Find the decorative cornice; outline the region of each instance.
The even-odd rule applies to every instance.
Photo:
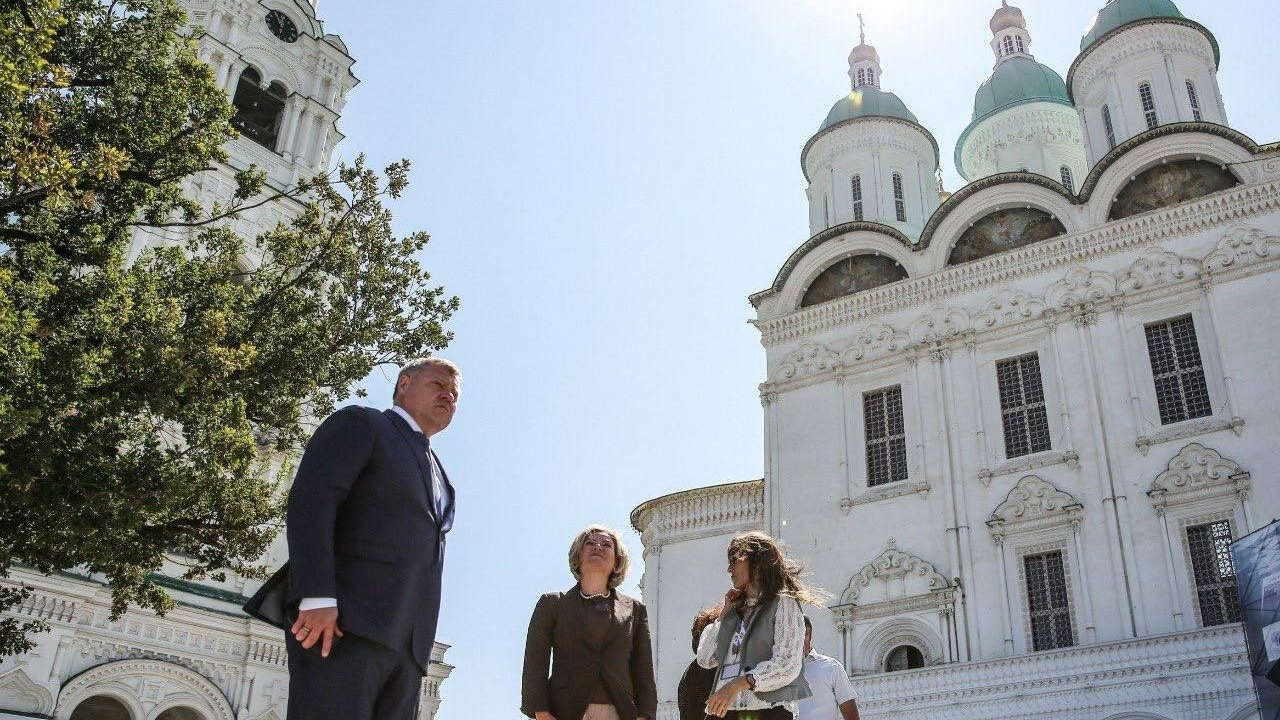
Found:
[[[1109,40],[1126,31],[1142,26],[1158,24],[1173,24],[1182,25],[1203,33],[1211,45],[1214,58],[1215,71],[1220,63],[1220,50],[1215,37],[1205,26],[1186,18],[1164,17],[1153,17],[1134,20],[1112,30],[1098,38],[1080,52],[1073,61],[1066,76],[1065,83],[1069,99],[1074,105],[1073,86],[1074,76],[1078,69],[1096,50],[1100,48]]]
[[[996,507],[986,522],[994,538],[998,540],[1009,534],[1031,531],[1059,525],[1078,524],[1082,517],[1082,505],[1077,499],[1044,479],[1033,475],[1028,475],[1020,480],[1010,491],[1003,502]]]
[[[749,481],[732,483],[673,493],[649,500],[636,507],[630,514],[631,524],[640,535],[646,553],[659,551],[662,546],[674,542],[759,528],[764,524],[764,480],[758,479]]]
[[[935,166],[940,165],[940,152],[937,140],[928,129],[918,123],[896,117],[875,115],[867,115],[845,120],[820,130],[807,141],[802,150],[800,158],[802,172],[807,182],[811,181],[805,166],[805,159],[812,146],[820,139],[842,128],[866,121],[880,121],[899,124],[921,132],[929,141],[933,147],[935,158]]]
[[[1190,133],[1200,133],[1222,138],[1238,145],[1255,156],[1262,154],[1262,148],[1248,136],[1232,128],[1214,123],[1200,121],[1198,122],[1179,122],[1163,124],[1134,136],[1119,144],[1100,159],[1093,167],[1081,186],[1078,202],[1082,204],[1088,201],[1102,174],[1122,157],[1138,147],[1154,140],[1171,135]]]
[[[851,578],[840,599],[842,605],[856,604],[860,597],[861,592],[875,580],[884,581],[896,580],[911,575],[919,577],[925,580],[930,591],[943,589],[949,586],[947,579],[937,572],[933,564],[916,556],[898,550],[890,540],[890,547],[865,566]]]
[[[906,235],[896,228],[885,224],[867,221],[854,221],[832,226],[814,235],[798,247],[785,262],[769,288],[752,294],[749,299],[755,307],[762,298],[771,292],[780,292],[794,269],[809,252],[831,239],[854,232],[863,231],[884,235],[901,244],[909,250],[915,250],[915,243]]]
[[[861,292],[779,317],[752,321],[762,335],[762,343],[768,347],[863,320],[982,289],[993,284],[1003,286],[1014,280],[1099,256],[1113,254],[1232,222],[1280,208],[1280,180],[1256,184],[1242,185],[1192,201],[1112,222],[1082,233],[1061,236],[967,263]],[[1261,257],[1271,257],[1269,248]]]
[[[1168,468],[1156,477],[1147,493],[1155,507],[1162,509],[1167,506],[1181,504],[1209,498],[1234,495],[1247,496],[1250,490],[1250,474],[1242,470],[1239,464],[1223,457],[1215,450],[1194,442],[1185,446],[1168,464]]]
[[[1059,182],[1037,173],[1023,172],[1004,172],[988,176],[966,184],[954,193],[934,211],[924,226],[916,250],[923,250],[929,247],[932,242],[935,231],[946,217],[972,195],[992,187],[1008,184],[1028,184],[1047,189],[1060,195],[1073,204],[1078,204],[1082,202]]]

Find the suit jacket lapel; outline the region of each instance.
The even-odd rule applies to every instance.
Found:
[[[604,643],[605,648],[610,647],[618,637],[624,625],[632,612],[632,604],[630,599],[624,597],[614,588],[613,592],[613,617],[606,635]]]
[[[430,450],[431,454],[435,461],[435,467],[439,470],[440,474],[441,484],[445,493],[444,501],[442,505],[443,509],[443,518],[437,518],[442,533],[447,533],[452,527],[454,516],[455,494],[454,489],[449,480],[448,476],[434,451]]]
[[[422,443],[418,435],[398,413],[388,410],[383,413],[390,417],[392,423],[396,428],[414,459],[420,471],[420,476],[414,489],[415,497],[418,497],[428,513],[434,518],[435,514],[427,488],[430,478],[430,469],[427,463]],[[439,518],[435,519],[439,525]]]

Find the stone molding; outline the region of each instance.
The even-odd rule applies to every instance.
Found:
[[[1236,222],[1241,218],[1280,210],[1280,182],[1273,181],[1254,185],[1243,185],[1189,202],[1112,222],[1083,233],[1066,235],[957,266],[951,266],[928,275],[911,278],[770,319],[753,320],[767,348],[857,322],[987,288],[1000,288],[1011,282],[1097,257],[1130,251],[1168,239]],[[1263,242],[1265,259],[1275,258],[1269,242]]]
[[[645,553],[660,553],[663,545],[694,539],[764,528],[764,480],[757,480],[713,486],[675,493],[647,501],[634,509],[630,517],[632,526],[640,533]]]
[[[874,580],[889,581],[913,575],[926,579],[930,591],[940,590],[950,587],[947,579],[938,572],[933,564],[916,556],[896,549],[891,543],[890,547],[865,566],[851,578],[840,598],[840,605],[851,605],[856,604],[863,589],[871,585]]]
[[[54,696],[51,692],[30,678],[20,666],[0,675],[0,701],[5,705],[4,710],[21,712],[35,716],[46,717],[51,715],[55,706]]]
[[[970,132],[962,138],[962,144],[956,154],[957,166],[963,165],[968,176],[976,179],[998,173],[998,152],[1015,143],[1037,143],[1057,149],[1069,149],[1072,154],[1078,154],[1073,173],[1085,165],[1084,139],[1078,116],[1074,108],[1068,105],[1043,100],[1028,104],[999,110],[970,126]],[[1050,171],[1057,168],[1045,168]]]
[[[1082,519],[1083,506],[1076,498],[1047,481],[1035,475],[1029,475],[1022,478],[1010,491],[1003,502],[995,508],[986,523],[997,541],[1010,534],[1030,532],[1061,525],[1078,525]]]
[[[1238,496],[1243,500],[1247,498],[1251,488],[1251,476],[1235,461],[1225,458],[1217,451],[1194,442],[1185,446],[1169,462],[1167,468],[1156,477],[1147,493],[1153,505],[1161,513],[1167,507],[1227,496]]]
[[[110,686],[118,693],[124,691],[150,715],[151,711],[178,696],[187,704],[197,704],[196,709],[211,720],[236,720],[236,716],[228,700],[214,684],[196,672],[169,662],[154,660],[123,660],[97,666],[80,674],[63,686],[59,696],[56,720],[68,720],[78,703],[98,693],[101,686]]]
[[[1096,41],[1073,61],[1066,77],[1067,94],[1073,103],[1079,103],[1077,88],[1086,91],[1098,79],[1136,57],[1149,54],[1184,53],[1208,62],[1215,70],[1217,66],[1216,50],[1207,29],[1195,22],[1181,18],[1165,18],[1161,17],[1128,24],[1114,30]]]
[[[933,306],[909,323],[907,332],[876,319],[851,333],[854,339],[850,344],[826,346],[809,340],[779,364],[760,391],[775,393],[855,373],[855,363],[865,363],[885,357],[926,356],[942,347],[954,348],[963,343],[980,341],[980,334],[999,329],[1027,326],[1038,321],[1057,323],[1063,315],[1092,315],[1101,310],[1160,293],[1175,293],[1195,282],[1210,285],[1255,273],[1280,263],[1280,238],[1249,227],[1237,227],[1228,232],[1202,260],[1186,257],[1155,245],[1148,248],[1126,268],[1113,274],[1078,266],[1070,268],[1040,296],[1007,285],[971,309],[963,306]],[[808,314],[809,324],[788,326],[786,322],[761,323],[767,347],[824,330],[837,319],[829,312],[847,301],[857,303],[858,295],[811,309],[819,312]],[[869,343],[877,348],[872,353],[860,349]],[[883,294],[895,293],[899,288],[886,287]],[[867,295],[876,295],[880,289],[872,289]],[[793,320],[805,312],[779,321]]]

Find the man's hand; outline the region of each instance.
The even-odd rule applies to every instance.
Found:
[[[309,650],[319,641],[321,645],[321,657],[328,657],[335,638],[344,636],[337,623],[338,613],[337,606],[300,611],[298,618],[289,630],[301,644],[303,648]]]
[[[738,677],[733,680],[709,697],[706,704],[707,714],[717,717],[724,717],[735,701],[741,691],[749,689],[749,685],[744,677]]]
[[[535,720],[556,720],[556,718],[548,711],[535,711]]]
[[[724,606],[726,608],[734,604],[741,595],[742,591],[735,588],[731,588],[725,593]]]

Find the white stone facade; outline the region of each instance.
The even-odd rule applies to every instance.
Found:
[[[1068,167],[1074,191],[1086,175],[1088,168],[1079,117],[1071,107],[1051,102],[1032,102],[1013,107],[995,114],[977,124],[965,137],[957,156],[965,177],[975,180],[998,173],[1021,171],[1035,173],[1056,180],[1063,179],[1062,167]]]
[[[36,636],[37,648],[21,656],[0,658],[0,718],[92,718],[96,720],[281,720],[286,714],[288,679],[283,632],[245,616],[240,607],[261,583],[234,575],[221,582],[190,583],[176,580],[184,572],[177,558],[164,568],[162,582],[179,603],[165,618],[133,607],[117,620],[110,620],[110,591],[102,579],[69,573],[47,577],[18,568],[5,583],[22,583],[36,590],[29,600],[9,614],[20,619],[43,619],[52,631]],[[199,41],[199,55],[214,68],[216,78],[234,99],[244,69],[255,68],[264,90],[273,84],[287,90],[271,148],[245,135],[228,144],[228,163],[188,179],[186,191],[209,207],[231,201],[235,172],[254,164],[267,172],[269,186],[280,191],[327,167],[331,150],[342,138],[336,125],[347,94],[357,83],[345,45],[336,35],[325,33],[312,4],[277,0],[185,0],[191,24],[207,31]],[[302,205],[290,200],[251,209],[232,222],[241,237],[253,237],[300,212]],[[443,661],[448,645],[436,642],[418,713],[421,720],[433,719],[441,703],[441,685],[454,668]],[[131,258],[149,246],[182,239],[181,233],[144,232],[135,237]],[[276,36],[264,20],[272,10],[287,17],[297,34],[291,42]],[[281,535],[261,561],[274,568],[286,561],[287,549]],[[245,257],[245,270],[252,269],[260,258]]]
[[[653,619],[661,720],[675,719],[674,690],[691,657],[689,628],[697,609],[717,603],[727,586],[725,548],[734,532],[758,528],[780,538],[832,598],[825,609],[812,609],[815,648],[844,662],[860,692],[862,716],[870,719],[1242,720],[1257,714],[1240,624],[1216,620],[1195,564],[1206,557],[1191,538],[1209,527],[1236,539],[1280,515],[1280,486],[1261,479],[1280,459],[1273,439],[1280,430],[1280,381],[1271,371],[1280,336],[1280,317],[1264,310],[1280,304],[1280,144],[1261,146],[1228,128],[1203,122],[1170,126],[1164,115],[1159,128],[1129,132],[1114,150],[1094,155],[1075,192],[1035,176],[990,176],[957,190],[910,238],[890,227],[838,226],[817,232],[787,259],[770,288],[751,296],[768,366],[761,392],[765,454],[763,480],[678,493],[644,503],[631,515],[645,545],[644,597]],[[1185,352],[1196,355],[1208,402],[1186,419],[1162,414],[1153,362],[1157,333],[1173,321],[1195,330]],[[1005,421],[1017,408],[1002,396],[1001,368],[1033,355],[1046,427],[1031,451],[1010,446]],[[1051,236],[957,261],[952,249],[985,221],[1010,211],[1029,212],[1061,226]],[[840,261],[861,253],[892,258],[908,275],[803,306],[808,289]],[[1117,42],[1160,26],[1150,22],[1109,35],[1075,65],[1077,83],[1129,71],[1129,66],[1088,75]],[[870,398],[887,388],[901,394],[900,427],[868,437]],[[1183,194],[1176,183],[1144,182],[1186,162],[1223,181],[1223,188]],[[902,475],[887,479],[870,468],[868,447],[885,436],[903,449]],[[1042,563],[1060,563],[1056,636],[1045,642]],[[919,668],[886,673],[891,653],[906,646],[919,654]],[[861,122],[848,125],[844,144],[862,143]],[[1202,101],[1218,104],[1209,66]]]

